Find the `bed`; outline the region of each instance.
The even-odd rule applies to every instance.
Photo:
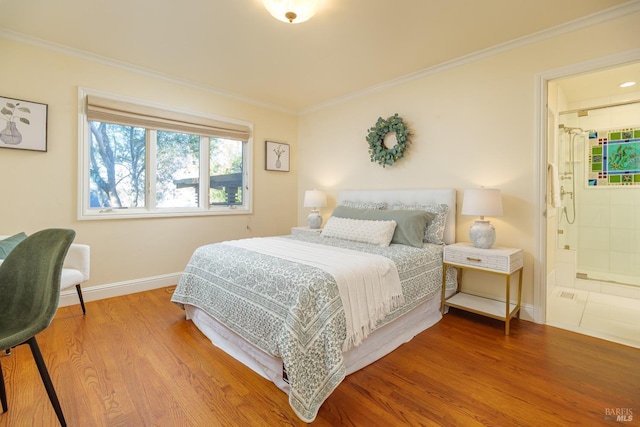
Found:
[[[338,193],[337,206],[321,232],[223,242],[197,248],[186,267],[171,300],[183,307],[188,318],[217,346],[274,384],[289,395],[289,403],[299,418],[309,423],[314,420],[321,405],[346,376],[383,357],[441,319],[442,252],[445,245],[455,242],[456,193],[454,189],[343,191]],[[456,288],[455,269],[446,273],[446,296],[453,294]]]

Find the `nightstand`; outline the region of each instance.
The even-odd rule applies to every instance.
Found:
[[[481,249],[473,247],[470,243],[457,243],[445,246],[443,257],[442,301],[441,310],[444,315],[444,306],[453,307],[500,320],[505,322],[505,335],[509,335],[510,318],[520,316],[523,267],[523,249],[497,247],[488,249]],[[463,292],[459,292],[445,300],[446,270],[447,265],[459,269],[459,283],[461,283],[462,274],[465,269],[482,271],[491,274],[503,276],[505,280],[505,300],[501,301]],[[511,302],[511,276],[518,272],[518,288],[516,302]]]
[[[320,234],[322,230],[321,228],[317,229],[312,229],[307,226],[303,226],[305,227],[292,227],[291,230],[291,234],[301,234],[305,233]]]

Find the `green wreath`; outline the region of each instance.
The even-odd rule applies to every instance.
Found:
[[[393,165],[396,161],[404,156],[404,152],[409,143],[408,138],[410,134],[401,117],[397,114],[385,120],[382,117],[378,118],[376,125],[370,128],[366,139],[369,145],[370,161],[378,163],[384,167]],[[396,136],[397,144],[390,148],[385,147],[384,142],[385,137],[389,132],[394,132]]]

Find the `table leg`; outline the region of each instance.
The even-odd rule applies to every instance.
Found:
[[[505,326],[505,335],[509,335],[510,315],[510,281],[511,275],[507,275],[506,278],[506,305]]]

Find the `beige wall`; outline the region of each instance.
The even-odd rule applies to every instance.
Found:
[[[501,188],[505,216],[491,220],[497,231],[497,245],[523,248],[525,252],[524,290],[523,299],[526,304],[533,304],[533,271],[535,248],[536,199],[535,189],[538,172],[535,168],[536,142],[535,138],[536,94],[536,76],[547,71],[640,47],[639,13],[635,14],[563,35],[518,47],[356,98],[303,115],[300,119],[299,148],[299,201],[305,189],[315,188],[328,190],[330,206],[322,211],[325,219],[330,215],[338,189],[383,189],[429,187],[434,188],[449,187],[458,188],[457,241],[468,241],[468,230],[475,218],[460,215],[461,189],[481,186]],[[403,117],[414,133],[406,157],[391,167],[385,169],[369,161],[366,133],[379,116],[387,117],[395,113]],[[304,224],[307,211],[299,203],[298,224]]]
[[[505,216],[491,220],[497,228],[498,245],[525,248],[525,303],[532,304],[535,242],[535,154],[536,76],[547,71],[640,47],[639,12],[628,16],[485,57],[305,114],[299,117],[142,73],[9,40],[0,39],[0,95],[49,104],[48,153],[0,149],[0,233],[31,232],[48,227],[69,227],[78,231],[76,241],[92,245],[92,279],[88,286],[93,286],[181,272],[193,249],[203,243],[246,237],[288,233],[290,225],[305,224],[308,209],[301,207],[304,190],[315,188],[328,190],[330,206],[322,211],[328,218],[338,189],[383,189],[429,187],[452,187],[461,190],[482,185],[502,189]],[[200,217],[89,221],[77,221],[77,90],[79,86],[179,108],[244,120],[254,123],[254,215],[247,216]],[[370,163],[364,136],[379,116],[387,117],[397,112],[405,119],[414,134],[406,157],[389,169]],[[291,143],[291,173],[269,172],[264,170],[264,139]],[[457,240],[466,241],[473,218],[458,214]]]
[[[0,95],[19,99],[48,104],[48,153],[9,149],[0,149],[0,234],[10,234],[22,231],[29,233],[48,227],[74,228],[77,232],[76,242],[90,244],[92,252],[92,278],[87,287],[181,272],[193,250],[201,244],[237,238],[287,233],[297,220],[297,116],[257,106],[164,79],[0,38]],[[254,125],[253,215],[87,221],[77,221],[78,153],[78,86],[187,110],[249,121]],[[292,160],[291,173],[264,171],[265,138],[291,144]]]

